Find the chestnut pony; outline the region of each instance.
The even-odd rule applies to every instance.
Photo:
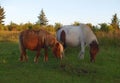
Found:
[[[28,56],[26,54],[26,49],[33,50],[31,51],[36,51],[37,53],[34,59],[34,62],[38,62],[38,59],[40,55],[40,51],[43,47],[45,51],[44,61],[48,61],[48,54],[47,50],[48,52],[48,47],[51,47],[54,55],[58,58],[62,59],[63,55],[63,48],[62,44],[59,43],[53,35],[46,31],[41,29],[39,30],[35,30],[29,29],[31,30],[26,30],[21,32],[19,36],[19,44],[21,56],[20,57],[20,61],[26,61],[28,60]]]
[[[84,57],[85,47],[88,46],[90,47],[90,60],[91,62],[95,62],[95,58],[97,53],[98,53],[99,50],[98,41],[95,35],[92,30],[88,26],[84,24],[80,24],[79,26],[75,26],[71,25],[62,26],[57,32],[56,34],[57,36],[58,41],[60,41],[63,45],[64,47],[68,46],[75,47],[80,47],[81,45],[81,50],[79,56],[82,60]]]

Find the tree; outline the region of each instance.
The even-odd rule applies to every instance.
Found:
[[[109,27],[106,23],[103,23],[99,24],[101,28],[99,29],[102,31],[109,32]]]
[[[9,31],[17,31],[17,27],[19,26],[15,23],[11,22],[10,25],[7,26]]]
[[[47,25],[48,23],[48,21],[44,12],[42,8],[40,15],[38,17],[39,20],[38,20],[37,24],[43,25]]]
[[[90,23],[85,24],[93,30],[91,31],[95,31],[93,32],[98,31],[99,31],[99,30],[98,26],[95,26]]]
[[[60,23],[55,23],[55,25],[54,25],[56,32],[60,27],[61,29],[62,24]]]
[[[52,25],[47,25],[45,29],[48,31],[53,33],[54,32],[55,32],[54,26]]]
[[[3,24],[4,21],[2,20],[5,19],[5,15],[4,8],[3,9],[0,5],[0,24]]]
[[[119,20],[117,16],[117,14],[116,14],[114,15],[113,16],[113,17],[111,21],[111,26],[116,30],[120,29],[119,28]]]
[[[90,27],[92,30],[93,26],[91,23],[90,23],[85,24]]]

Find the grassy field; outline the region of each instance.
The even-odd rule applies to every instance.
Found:
[[[35,83],[33,82],[40,83],[120,83],[120,46],[108,45],[101,44],[100,47],[100,51],[97,57],[96,62],[97,63],[90,63],[88,50],[90,50],[88,48],[86,49],[85,58],[84,60],[79,60],[78,58],[79,48],[70,48],[66,49],[65,56],[63,60],[62,61],[58,60],[52,55],[51,50],[49,52],[49,59],[48,63],[43,61],[43,57],[44,53],[42,49],[41,54],[41,55],[39,59],[39,63],[37,64],[36,65],[33,61],[34,55],[35,57],[35,52],[27,51],[29,57],[29,61],[27,62],[20,62],[19,59],[20,54],[18,44],[17,42],[0,42],[0,83]]]
[[[113,34],[115,33],[109,33],[109,34],[101,32],[97,33],[97,36],[100,43],[100,51],[98,55],[95,63],[90,63],[89,56],[89,48],[86,48],[85,59],[83,60],[79,60],[78,58],[78,54],[80,50],[80,48],[67,48],[65,52],[65,56],[63,60],[61,61],[56,59],[51,52],[51,50],[49,50],[49,60],[48,62],[44,62],[43,59],[44,55],[44,51],[42,49],[41,54],[41,55],[39,59],[39,63],[37,64],[33,62],[34,57],[36,53],[35,52],[27,51],[29,59],[29,61],[27,62],[20,62],[19,59],[20,55],[18,43],[18,36],[19,32],[13,31],[14,32],[4,31],[0,31],[0,83],[34,83],[32,82],[41,83],[120,83],[120,39],[119,34],[120,36],[120,32]]]

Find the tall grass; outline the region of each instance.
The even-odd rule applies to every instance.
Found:
[[[120,42],[119,44],[120,40],[120,31],[108,32],[103,32],[99,31],[95,33],[98,39],[100,45],[108,45],[119,46],[120,48]],[[20,32],[21,31],[0,31],[0,41],[18,41],[18,36]],[[54,35],[55,35],[55,32],[50,32]]]
[[[2,42],[9,41],[18,41],[18,38],[20,31],[0,31],[0,41],[4,41]],[[55,32],[53,31],[49,33],[51,33],[51,34],[55,35]],[[48,29],[47,28],[47,30],[48,30]]]
[[[0,31],[0,41],[4,41],[2,42],[7,41],[18,41],[18,39],[19,31]]]
[[[107,45],[120,46],[120,42],[119,44],[120,40],[120,31],[108,32],[104,32],[98,31],[100,32],[96,32],[96,35],[99,41],[100,45]]]

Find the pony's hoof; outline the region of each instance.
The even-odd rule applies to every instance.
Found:
[[[80,59],[84,59],[84,55],[80,55],[79,58]]]
[[[34,59],[34,62],[37,63],[38,63],[38,61],[35,57]]]
[[[44,57],[44,62],[47,62],[48,61],[48,57]]]
[[[18,60],[21,62],[23,62],[23,59],[19,58]]]

